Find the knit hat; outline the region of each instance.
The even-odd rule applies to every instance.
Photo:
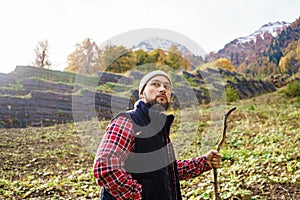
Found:
[[[140,95],[143,90],[145,86],[148,82],[151,79],[156,76],[162,76],[166,77],[169,81],[171,86],[172,86],[172,82],[171,79],[167,73],[161,70],[157,70],[153,71],[145,75],[141,80],[139,86],[139,93]]]

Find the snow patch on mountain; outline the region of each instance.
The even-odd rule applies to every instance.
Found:
[[[237,44],[241,44],[253,41],[256,42],[257,36],[259,35],[264,41],[264,37],[265,33],[269,33],[270,34],[274,37],[275,37],[284,29],[290,25],[291,24],[283,21],[281,22],[277,22],[273,23],[269,22],[269,23],[264,25],[257,30],[255,32],[248,36],[242,37],[237,38]]]

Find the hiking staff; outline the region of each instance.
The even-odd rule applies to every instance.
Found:
[[[222,137],[217,146],[216,150],[219,152],[222,145],[225,140],[226,136],[227,120],[228,116],[230,115],[232,111],[233,111],[238,107],[232,107],[231,109],[226,112],[228,113],[225,113],[223,121],[223,128]],[[214,190],[215,200],[220,200],[219,192],[218,191],[218,187],[217,172],[217,168],[214,167],[213,169],[214,179]]]

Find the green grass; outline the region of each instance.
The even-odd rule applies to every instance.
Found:
[[[299,199],[300,177],[300,159],[299,155],[300,139],[300,125],[299,98],[291,98],[281,97],[280,93],[276,92],[247,100],[233,102],[225,108],[235,106],[239,108],[228,117],[227,139],[221,149],[222,159],[222,166],[218,171],[219,188],[222,199]],[[95,151],[90,151],[85,144],[91,140],[80,133],[80,129],[99,136],[108,122],[104,121],[97,125],[90,122],[81,124],[77,127],[73,124],[57,125],[52,127],[16,129],[0,129],[1,140],[0,145],[0,199],[99,199],[100,188],[96,184],[92,174],[92,169]],[[199,113],[191,112],[194,110],[185,110],[181,112],[181,121],[178,115],[172,129],[172,138],[178,159],[186,159],[203,153],[206,143],[202,141],[206,133],[212,132],[216,120],[222,120],[222,112],[218,111],[220,116],[215,119],[211,118],[213,110],[209,105],[200,107]],[[181,181],[183,199],[214,199],[213,177],[211,172],[207,172],[200,176],[186,181]],[[101,139],[94,137],[91,142],[96,145]],[[220,133],[218,128],[214,133],[217,137],[216,142]],[[189,120],[182,120],[189,117]]]
[[[298,102],[297,98],[285,100],[275,93],[262,96],[254,99],[236,102],[228,106],[236,106],[239,108],[230,115],[228,125],[226,143],[221,149],[222,159],[222,168],[218,170],[219,174],[220,190],[222,199],[285,199],[288,197],[291,199],[300,199],[300,194],[299,190],[300,184],[300,157],[299,153],[300,147],[300,114],[299,110],[296,106]],[[206,172],[202,176],[186,181],[181,181],[182,190],[185,199],[213,199],[214,195],[212,173]],[[180,158],[188,158],[192,156],[196,156],[199,151],[196,140],[190,142],[191,146],[184,148],[184,152],[180,152]],[[173,138],[174,144],[178,143],[180,148],[180,141],[191,140],[182,136]],[[206,124],[202,122],[202,132],[209,128],[209,123]],[[206,113],[206,118],[209,118],[210,113]]]

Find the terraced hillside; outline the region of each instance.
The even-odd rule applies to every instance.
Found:
[[[85,121],[93,118],[104,119],[111,118],[117,111],[132,108],[134,101],[138,98],[137,91],[138,81],[143,74],[133,71],[126,75],[115,74],[104,72],[96,74],[92,76],[87,76],[66,72],[57,71],[27,66],[17,66],[14,72],[7,74],[0,74],[0,127],[6,128],[17,127],[40,126],[47,126],[77,121]],[[179,107],[184,108],[191,103],[185,100],[195,98],[195,104],[207,104],[211,102],[214,94],[223,95],[228,87],[235,93],[239,99],[244,99],[275,91],[276,89],[272,83],[266,81],[247,79],[241,75],[236,73],[222,70],[207,69],[207,71],[198,71],[194,73],[184,71],[179,74],[174,74],[173,78],[177,85],[173,94],[173,106],[175,109]]]

